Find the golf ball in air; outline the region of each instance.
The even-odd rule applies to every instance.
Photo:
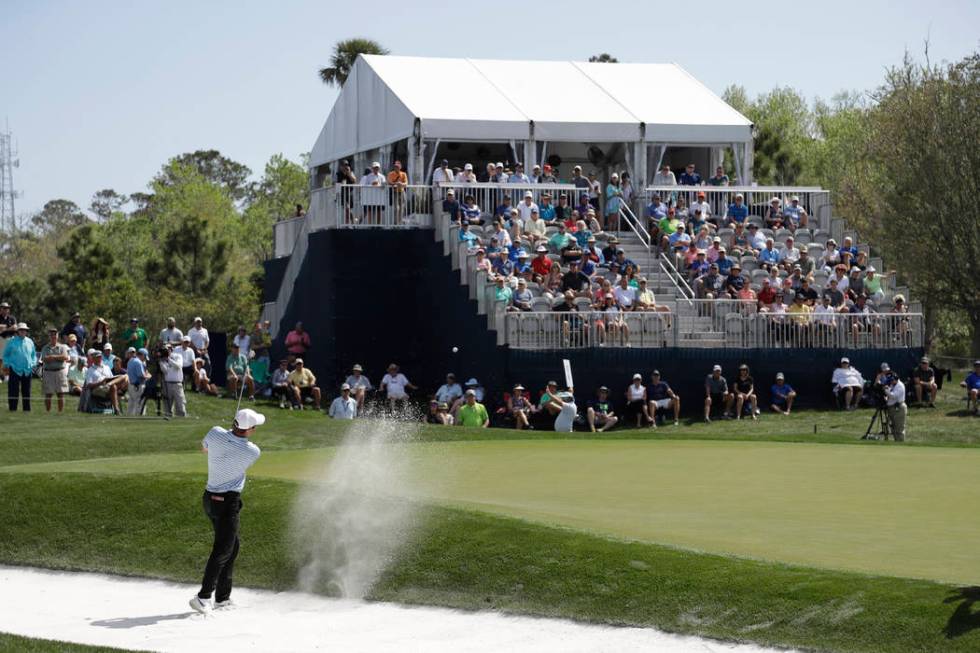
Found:
[[[454,353],[458,353],[459,349],[459,348],[455,346],[452,348],[452,352]]]

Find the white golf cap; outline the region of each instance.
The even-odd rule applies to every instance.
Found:
[[[199,316],[194,318],[193,322],[203,322],[203,319]]]
[[[87,355],[90,357],[97,356],[101,356],[101,352],[99,350],[92,348],[91,348],[87,351]]]
[[[237,427],[242,430],[247,430],[255,427],[264,424],[266,419],[264,415],[248,408],[239,410],[236,414],[234,422]]]
[[[713,366],[713,370],[711,371],[722,371],[722,370],[721,366],[716,364],[716,365]]]
[[[27,324],[23,322],[21,322],[16,325],[15,330],[19,331],[20,330],[30,330]]]
[[[775,378],[778,380],[785,380],[785,376],[784,375],[782,372],[778,372]]]
[[[345,383],[343,383],[340,388],[342,391],[347,390],[349,391],[351,388],[349,384]]]
[[[103,348],[103,351],[110,351],[110,353],[113,349],[111,343],[106,343]]]
[[[372,168],[376,167],[380,168],[381,167],[379,162],[373,162],[371,165]]]
[[[632,378],[634,379],[632,380],[642,380],[642,376],[638,373],[635,373]]]
[[[466,163],[464,166],[464,170],[473,170],[473,167],[471,163]]]
[[[478,386],[479,384],[478,380],[472,377],[464,383],[467,386]]]
[[[872,266],[868,266],[866,270],[866,272],[876,272],[875,268]]]
[[[529,190],[525,192],[524,197],[532,197],[533,199],[533,192]]]

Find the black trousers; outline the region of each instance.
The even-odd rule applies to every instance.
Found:
[[[239,552],[240,544],[238,535],[240,522],[239,514],[243,504],[238,492],[216,493],[205,491],[203,498],[204,512],[211,522],[214,530],[214,543],[205,570],[201,589],[198,596],[203,599],[210,598],[214,591],[216,603],[229,599],[232,588],[234,563]]]
[[[8,396],[9,411],[16,411],[18,404],[18,395],[22,398],[23,410],[30,411],[31,405],[30,399],[31,383],[31,375],[22,376],[11,370],[9,375]]]

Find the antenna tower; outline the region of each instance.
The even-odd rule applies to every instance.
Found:
[[[13,234],[17,227],[15,208],[15,199],[21,195],[13,188],[13,169],[19,167],[19,160],[13,146],[12,136],[8,123],[4,131],[0,131],[0,231],[6,230]]]

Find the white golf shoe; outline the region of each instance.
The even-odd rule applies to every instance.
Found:
[[[189,601],[189,606],[195,611],[202,614],[209,614],[213,609],[210,599],[202,599],[196,595]]]
[[[223,601],[216,601],[213,608],[215,611],[232,609],[237,607],[237,604],[233,602],[231,598],[229,598]]]

